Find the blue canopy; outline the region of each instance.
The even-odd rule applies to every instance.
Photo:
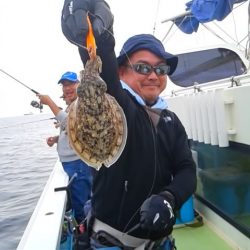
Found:
[[[195,84],[202,84],[207,82],[216,81],[223,79],[232,77],[244,74],[247,72],[247,66],[241,58],[235,51],[225,48],[219,47],[205,50],[201,50],[189,52],[178,54],[178,66],[175,72],[169,77],[174,84],[183,87],[189,87]]]
[[[222,20],[233,10],[233,6],[234,4],[246,1],[247,0],[193,0],[186,3],[186,9],[188,14],[186,15],[173,20],[178,27],[184,32],[189,34],[193,32],[198,30],[199,24],[200,23],[204,23],[209,22],[215,20],[221,21]]]

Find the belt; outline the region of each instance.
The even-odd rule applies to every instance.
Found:
[[[96,233],[99,231],[104,231],[108,233],[118,240],[124,245],[129,247],[136,248],[142,245],[149,243],[150,240],[148,239],[144,239],[135,237],[122,232],[114,228],[95,218],[94,223],[92,228],[95,233]]]

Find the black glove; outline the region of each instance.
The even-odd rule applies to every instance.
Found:
[[[109,37],[113,32],[112,25],[113,27],[113,16],[107,3],[103,0],[65,0],[64,5],[62,11],[61,21],[61,25],[63,33],[68,40],[73,43],[79,46],[86,46],[86,35],[88,31],[87,16],[88,11],[91,21],[92,25],[94,34],[97,40],[98,38],[102,39]]]
[[[173,210],[173,199],[170,197],[169,199],[167,195],[153,195],[144,201],[144,202],[141,207],[140,212],[140,225],[142,229],[156,231],[162,231],[172,227],[173,226],[175,222],[175,218]],[[170,195],[173,197],[171,194]]]

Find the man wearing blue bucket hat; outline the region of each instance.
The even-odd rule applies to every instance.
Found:
[[[68,40],[79,46],[80,55],[84,65],[88,59],[88,53],[82,46],[85,42],[88,29],[86,17],[89,10],[97,45],[97,53],[101,58],[103,65],[101,76],[108,86],[108,93],[115,97],[125,113],[128,128],[127,143],[120,157],[113,165],[108,168],[103,167],[96,173],[93,184],[91,204],[91,213],[88,226],[91,245],[92,249],[156,249],[167,250],[174,249],[174,244],[170,237],[175,221],[175,215],[182,205],[194,193],[196,186],[196,170],[185,130],[175,113],[168,110],[166,102],[160,95],[167,85],[167,76],[173,74],[177,66],[178,58],[167,52],[161,42],[155,36],[148,34],[136,35],[128,39],[123,46],[117,59],[114,50],[115,41],[112,33],[113,17],[106,2],[102,0],[75,0],[71,1],[73,8],[72,14],[68,14],[69,1],[65,0],[62,15],[62,30]],[[73,20],[82,20],[81,25]]]
[[[171,75],[175,70],[178,62],[178,58],[175,56],[165,51],[165,49],[161,41],[152,35],[148,34],[139,34],[141,35],[136,35],[128,39],[124,44],[117,59],[119,65],[125,64],[123,63],[128,60],[130,55],[137,51],[142,50],[146,50],[151,52],[152,53],[165,60],[166,65],[168,65],[169,69],[166,75]]]
[[[84,208],[85,202],[90,198],[92,182],[92,173],[91,168],[84,163],[74,151],[70,145],[66,129],[66,120],[68,115],[67,111],[60,109],[48,95],[43,95],[37,94],[42,104],[48,105],[54,114],[56,118],[59,122],[60,128],[60,132],[59,136],[52,136],[47,138],[47,144],[51,147],[57,142],[57,149],[58,155],[63,167],[64,171],[68,174],[69,178],[75,177],[74,178],[70,186],[71,204],[71,208],[73,209],[76,220],[79,224],[85,219]],[[67,105],[69,105],[76,100],[77,96],[77,88],[79,81],[75,72],[68,71],[63,74],[59,79],[58,84],[62,84],[63,98]]]

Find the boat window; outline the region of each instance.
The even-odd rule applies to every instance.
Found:
[[[173,75],[170,76],[170,80],[175,84],[182,87],[187,87],[192,86],[195,84],[201,84],[206,82],[210,82],[244,74],[246,71],[246,67],[244,63],[238,54],[231,50],[224,48],[214,48],[216,49],[211,49],[180,54],[178,54],[178,65],[176,70]]]

